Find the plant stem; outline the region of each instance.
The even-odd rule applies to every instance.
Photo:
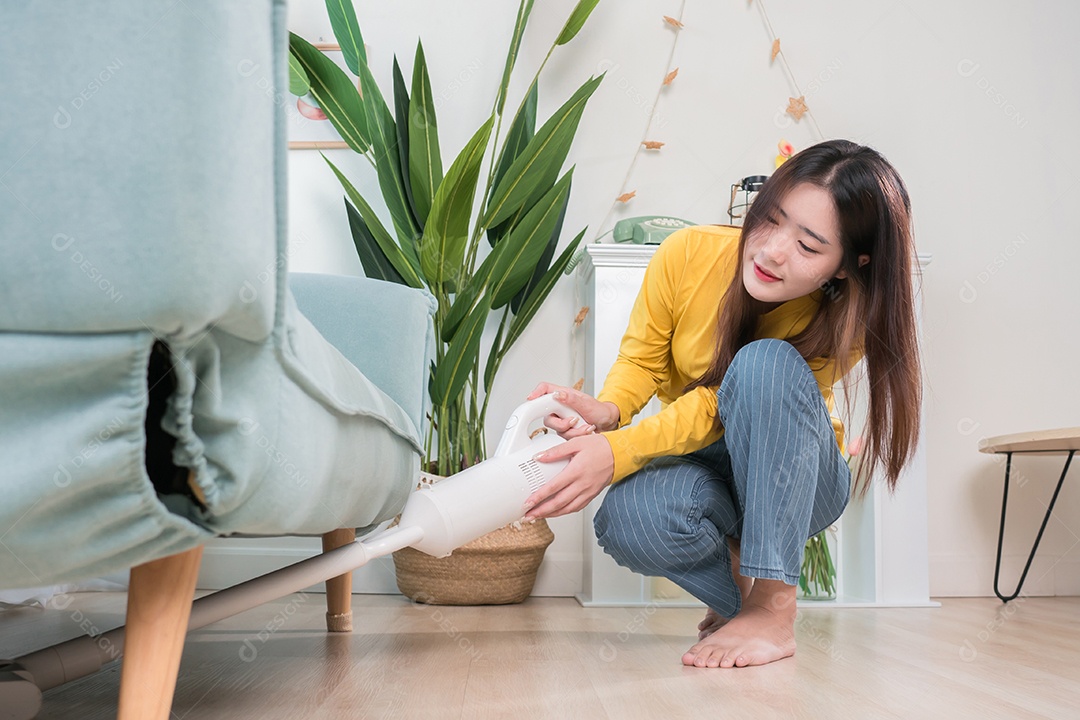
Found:
[[[434,429],[436,425],[436,412],[434,407],[432,407],[428,425],[424,448],[424,456],[422,459],[422,469],[426,472],[430,472],[430,465],[432,454],[432,450],[431,445],[434,434]]]
[[[444,405],[437,406],[433,405],[431,409],[432,419],[431,425],[437,425],[437,444],[433,458],[431,443],[431,426],[429,426],[428,440],[425,446],[426,456],[424,460],[426,465],[430,464],[432,460],[436,460],[439,468],[443,467],[446,448],[446,438],[444,431],[449,428],[448,417],[448,407]],[[446,349],[445,345],[441,340],[441,335],[445,318],[448,312],[447,308],[449,302],[447,293],[440,287],[431,287],[430,290],[436,298],[436,309],[433,325],[435,337],[435,368],[440,367],[444,359]],[[429,376],[432,371],[428,369]],[[436,470],[441,474],[441,470]]]
[[[825,593],[831,595],[835,593],[835,569],[833,565],[826,535],[827,529],[808,539],[806,543],[799,586],[805,594],[811,594],[811,585]]]
[[[487,457],[485,443],[482,414],[478,414],[477,403],[477,394],[479,386],[479,358],[473,367],[472,386],[470,396],[470,417],[474,423],[470,433],[473,437],[474,441],[472,449],[474,453],[469,460],[474,461],[478,458],[483,459]]]
[[[506,349],[496,346],[501,345],[500,339],[504,336],[504,329],[510,314],[510,304],[508,303],[505,308],[495,340],[490,351],[492,353],[496,353],[496,357],[492,371],[492,378],[496,377],[498,373],[498,369]],[[489,392],[485,391],[484,400],[478,417],[480,421],[481,437],[483,437],[483,428],[490,396]],[[486,449],[486,440],[485,442],[485,450],[483,457],[487,458]]]

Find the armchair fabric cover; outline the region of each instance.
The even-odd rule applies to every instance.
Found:
[[[344,354],[302,314],[289,288],[287,261],[285,104],[288,100],[285,2],[269,0],[105,0],[98,2],[5,3],[1,4],[0,89],[9,108],[0,137],[0,587],[35,586],[112,572],[193,547],[218,534],[319,534],[340,527],[371,528],[399,511],[418,474],[435,301],[428,292],[363,278],[293,277],[299,299]],[[175,440],[171,463],[192,470],[200,494],[156,489],[147,471],[148,371],[156,348],[166,348],[172,383],[163,417],[151,419]]]

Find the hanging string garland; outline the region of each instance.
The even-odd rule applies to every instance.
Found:
[[[639,156],[646,151],[659,152],[666,143],[649,138],[657,106],[664,88],[672,85],[679,73],[679,67],[671,68],[681,29],[685,27],[682,21],[685,10],[686,0],[681,1],[678,17],[662,16],[663,22],[674,29],[675,33],[666,64],[667,70],[657,91],[645,127],[642,138],[627,170],[621,186],[621,191],[610,206],[600,227],[606,227],[617,206],[626,204],[636,196],[636,190],[626,190]],[[589,306],[582,306],[575,317],[571,334],[576,334],[590,311]],[[577,374],[577,343],[572,336],[570,344],[572,349],[571,370],[573,376]],[[579,377],[572,387],[580,391],[584,384],[584,377]],[[575,304],[580,304],[580,288],[575,282]],[[565,270],[569,274],[577,264],[577,257]],[[598,241],[611,230],[595,236],[593,243]],[[578,252],[578,258],[584,253],[583,249]]]
[[[678,31],[684,27],[682,20],[685,10],[686,0],[681,1],[678,17],[662,16],[662,21],[675,30],[675,35],[668,55],[665,74],[652,104],[641,140],[638,145],[638,150],[632,158],[621,186],[622,190],[611,205],[600,227],[604,227],[608,224],[615,209],[618,205],[628,203],[636,194],[636,190],[627,190],[626,186],[629,182],[638,158],[643,150],[660,150],[665,143],[650,139],[652,125],[663,89],[671,85],[678,75],[679,69],[671,67],[680,35]],[[596,235],[593,242],[598,242],[606,233]]]
[[[607,226],[616,207],[627,203],[636,196],[636,190],[627,190],[637,160],[641,153],[647,151],[660,151],[665,142],[649,138],[663,88],[671,85],[678,75],[679,68],[671,68],[681,29],[685,27],[683,19],[687,0],[683,0],[677,17],[662,15],[662,21],[675,30],[675,36],[668,58],[668,70],[657,92],[656,99],[650,109],[643,136],[628,168],[622,184],[622,190],[613,202],[599,228]],[[781,41],[773,28],[763,0],[757,0],[757,7],[764,21],[770,40],[770,64],[775,63],[778,57],[791,85],[795,88],[798,97],[789,97],[785,112],[798,122],[807,117],[812,125],[812,131],[819,141],[824,139],[816,120],[806,103],[806,99],[782,49]],[[778,145],[779,153],[776,157],[776,167],[793,154],[793,147],[782,138]],[[610,230],[596,235],[593,242],[599,242]],[[747,0],[752,4],[755,0]]]
[[[770,62],[774,62],[778,56],[790,82],[799,97],[788,97],[788,104],[785,112],[790,115],[798,122],[805,115],[809,118],[813,126],[813,131],[819,141],[824,139],[816,120],[806,104],[805,97],[799,85],[782,49],[780,40],[772,26],[763,0],[757,0],[757,6],[765,24],[771,40],[771,55]],[[755,0],[748,0],[752,4]]]

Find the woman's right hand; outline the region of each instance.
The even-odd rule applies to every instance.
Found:
[[[542,382],[529,394],[526,400],[531,400],[546,394],[555,393],[558,401],[577,412],[585,422],[581,423],[575,418],[552,413],[545,418],[544,424],[558,433],[565,440],[597,432],[603,432],[617,429],[620,416],[619,408],[612,402],[601,402],[589,395],[573,388]]]

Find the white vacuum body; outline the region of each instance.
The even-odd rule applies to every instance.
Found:
[[[445,557],[457,548],[522,517],[524,500],[554,477],[569,463],[568,459],[542,463],[533,459],[534,455],[566,441],[550,430],[530,438],[532,424],[554,412],[582,420],[576,412],[554,399],[553,393],[520,404],[508,421],[498,447],[491,458],[430,486],[424,486],[409,496],[397,529],[408,538],[420,538],[407,544],[434,557]]]

